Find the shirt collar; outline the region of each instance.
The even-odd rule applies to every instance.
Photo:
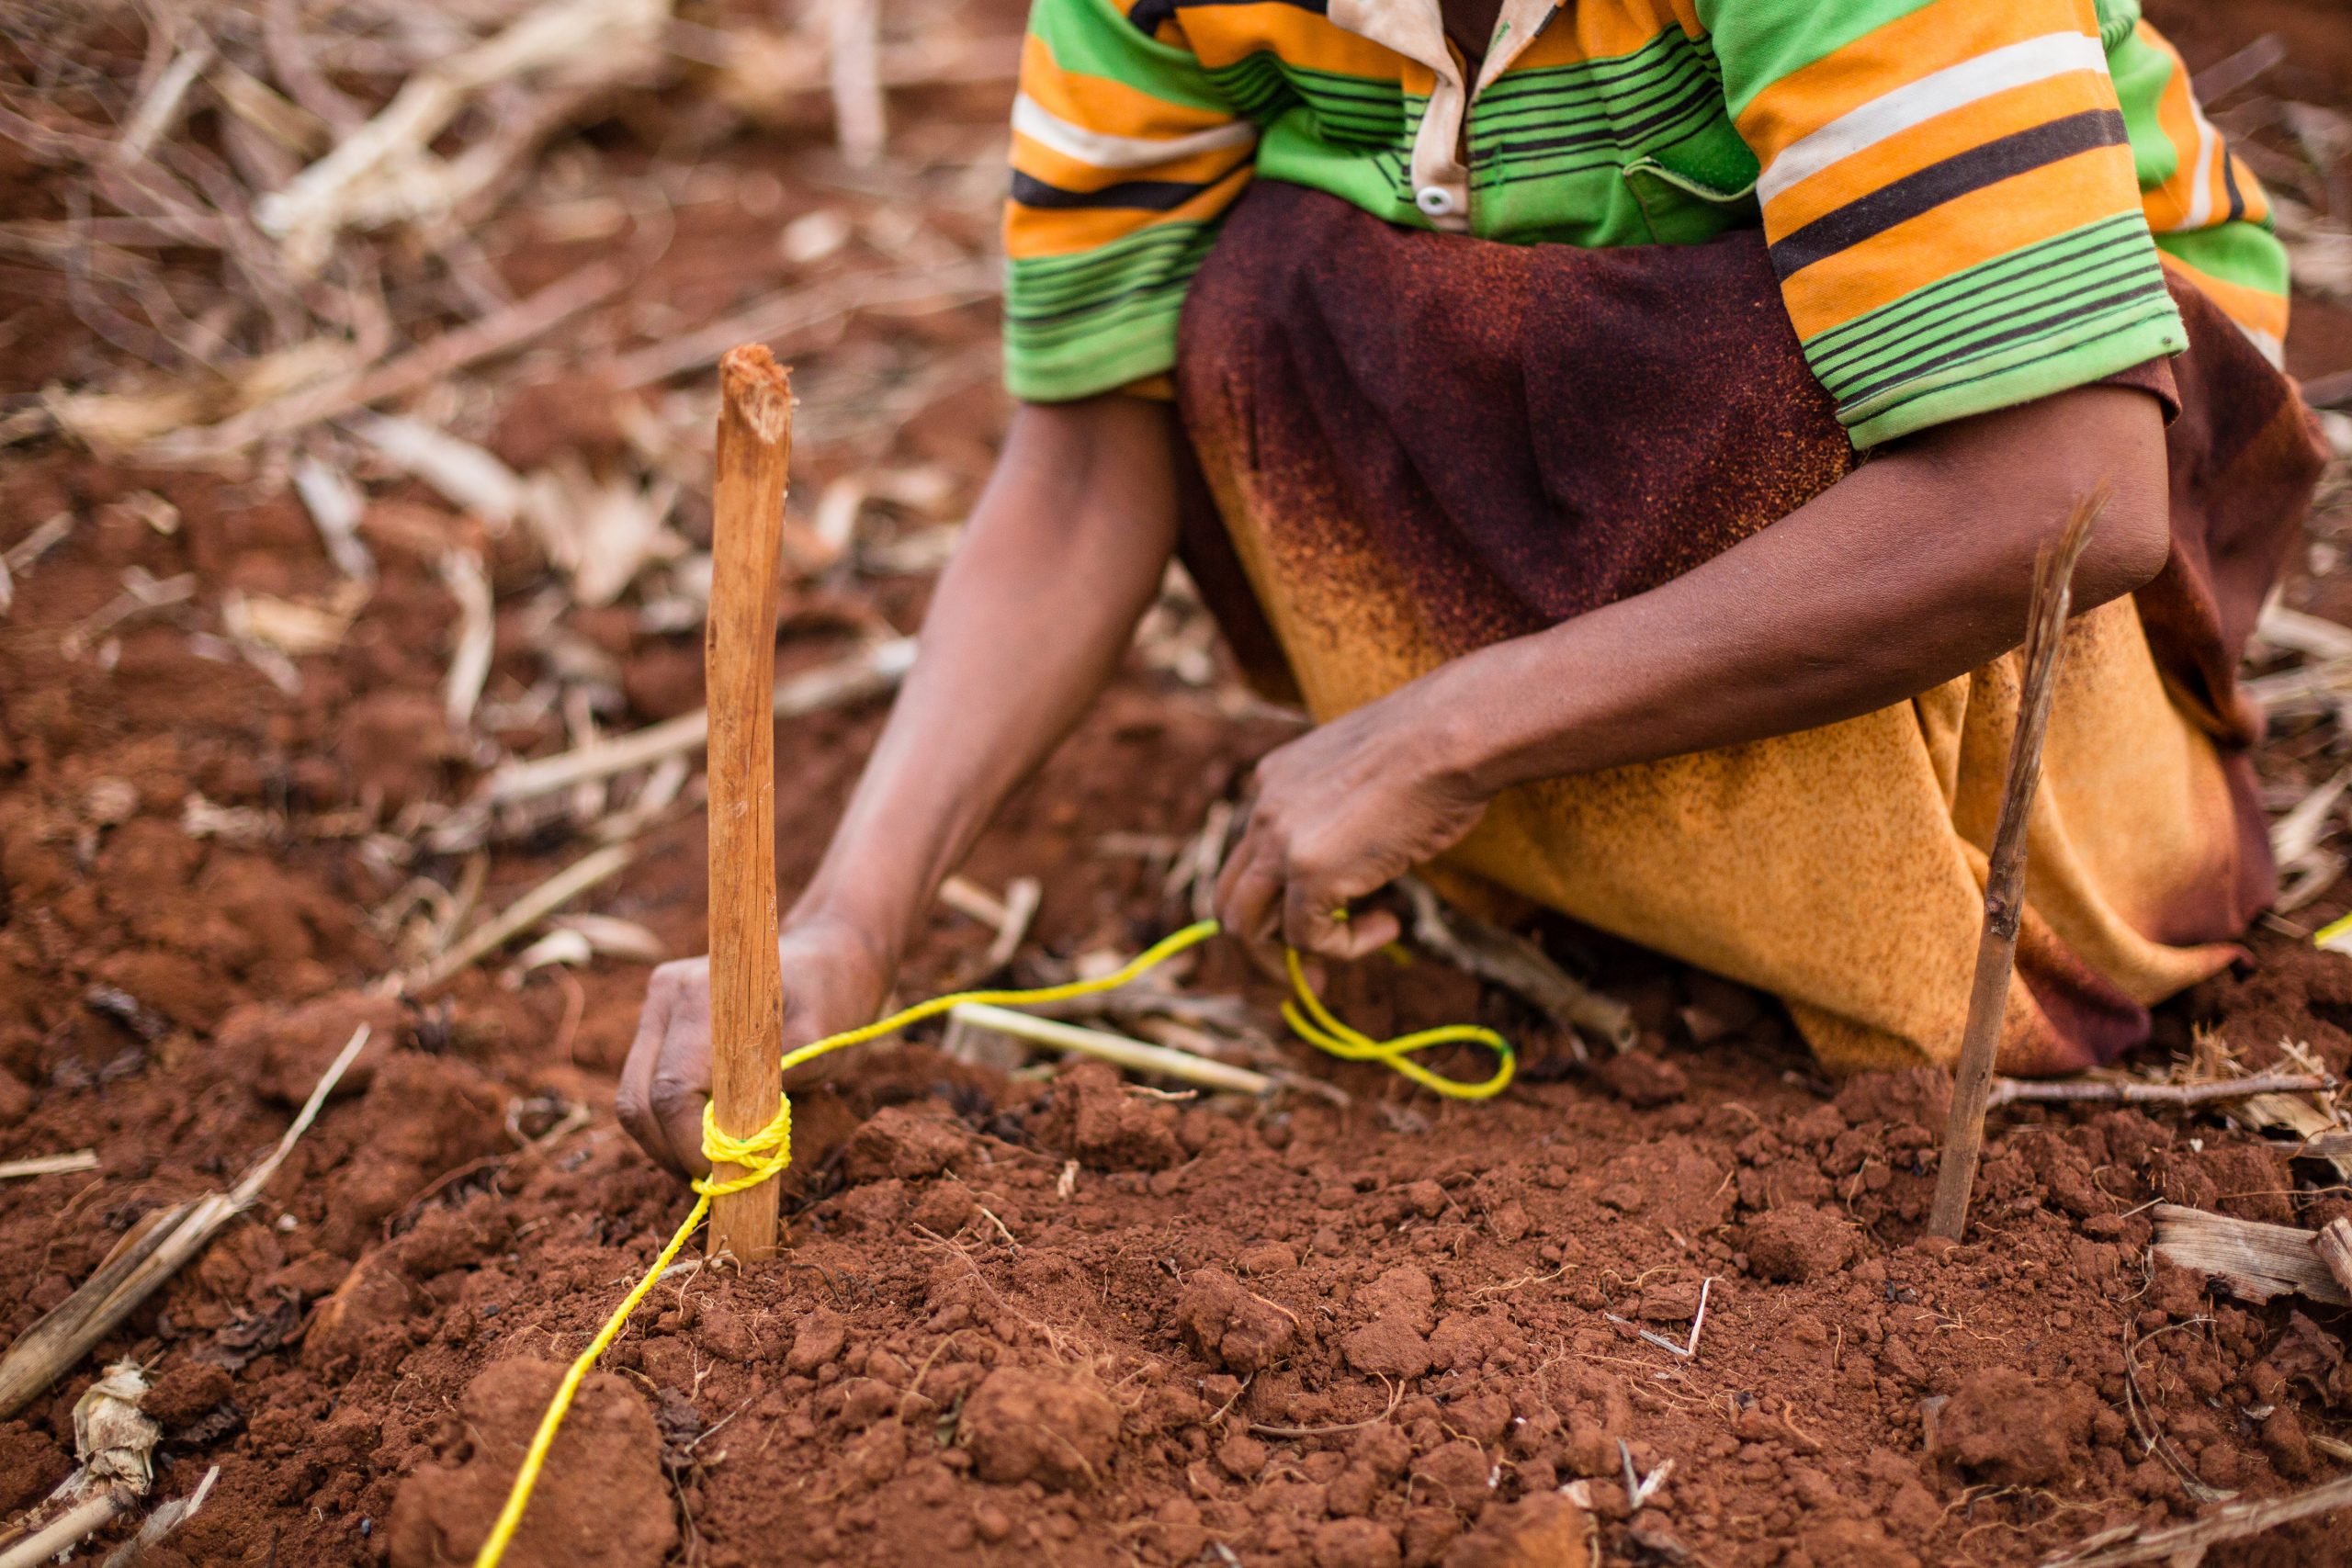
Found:
[[[1439,0],[1329,0],[1328,17],[1338,27],[1365,38],[1432,70],[1442,81],[1459,82],[1458,66],[1446,39]],[[1498,15],[1496,39],[1491,41],[1476,85],[1480,89],[1499,75],[1541,30],[1562,0],[1506,0]]]

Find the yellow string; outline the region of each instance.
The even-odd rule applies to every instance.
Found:
[[[532,1438],[501,1512],[474,1560],[475,1568],[497,1568],[521,1521],[549,1451],[582,1383],[707,1214],[714,1197],[748,1190],[782,1173],[790,1164],[791,1105],[782,1095],[775,1117],[756,1132],[740,1137],[718,1129],[712,1108],[705,1105],[702,1151],[715,1168],[736,1165],[742,1172],[731,1177],[697,1179],[692,1185],[697,1198],[685,1218],[640,1279],[567,1370]],[[1507,1087],[1515,1073],[1515,1051],[1504,1035],[1478,1025],[1448,1025],[1377,1042],[1333,1017],[1308,984],[1297,953],[1286,957],[1295,997],[1283,1004],[1283,1016],[1299,1037],[1337,1058],[1379,1063],[1446,1097],[1468,1100],[1488,1099]],[[1037,988],[970,990],[934,997],[869,1024],[829,1036],[785,1054],[781,1066],[786,1071],[831,1052],[871,1042],[967,1003],[1035,1007],[1118,988],[1219,931],[1218,922],[1207,919],[1171,933],[1107,976]],[[1411,1053],[1448,1043],[1473,1043],[1495,1053],[1497,1070],[1486,1079],[1470,1084],[1438,1074],[1411,1059]]]
[[[1515,1053],[1510,1042],[1496,1031],[1476,1024],[1443,1025],[1379,1042],[1348,1026],[1330,1013],[1307,983],[1298,953],[1294,948],[1286,953],[1286,964],[1295,997],[1283,1004],[1283,1020],[1299,1038],[1334,1056],[1348,1060],[1377,1062],[1444,1097],[1467,1100],[1485,1100],[1503,1091],[1515,1074]],[[1442,1076],[1411,1058],[1413,1053],[1450,1042],[1476,1043],[1493,1052],[1498,1060],[1495,1072],[1482,1082],[1467,1083]]]

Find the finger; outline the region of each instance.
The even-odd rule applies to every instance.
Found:
[[[1227,932],[1239,939],[1255,962],[1271,976],[1282,975],[1282,956],[1276,937],[1283,885],[1268,855],[1253,853],[1245,843],[1246,859],[1237,858],[1229,881],[1221,886],[1216,909]]]
[[[1283,915],[1284,939],[1301,951],[1340,960],[1353,960],[1373,953],[1396,939],[1402,930],[1395,914],[1385,909],[1351,910],[1346,900],[1324,879],[1295,875],[1287,889]]]
[[[1231,931],[1235,928],[1227,912],[1233,907],[1236,890],[1244,873],[1255,858],[1263,840],[1250,806],[1245,803],[1233,830],[1233,836],[1220,861],[1211,902],[1221,921]]]
[[[616,1109],[623,1126],[650,1158],[677,1173],[684,1169],[670,1142],[667,1132],[652,1110],[651,1083],[669,1031],[671,1009],[668,990],[658,987],[650,992],[616,1089]]]
[[[650,1107],[670,1149],[674,1167],[692,1176],[707,1175],[711,1164],[702,1152],[703,1110],[707,1100],[707,1086],[695,1080],[679,1042],[673,1038],[666,1043],[662,1064],[655,1071],[650,1090]]]
[[[1395,913],[1382,908],[1355,914],[1344,927],[1348,949],[1341,956],[1351,960],[1366,957],[1387,947],[1401,938],[1401,922]]]

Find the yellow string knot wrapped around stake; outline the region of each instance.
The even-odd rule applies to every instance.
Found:
[[[782,1096],[776,1116],[756,1133],[741,1138],[725,1133],[717,1123],[715,1106],[707,1101],[703,1111],[702,1152],[715,1168],[726,1163],[743,1168],[742,1175],[722,1180],[708,1177],[695,1179],[691,1189],[707,1199],[748,1190],[783,1173],[791,1161],[791,1105],[788,1096]]]
[[[582,1383],[707,1215],[713,1197],[752,1189],[785,1172],[791,1161],[791,1104],[786,1094],[771,1122],[748,1135],[729,1134],[718,1126],[712,1107],[704,1108],[702,1152],[714,1167],[735,1165],[741,1174],[724,1179],[703,1177],[691,1183],[697,1201],[647,1270],[566,1371],[534,1435],[498,1518],[475,1557],[475,1568],[497,1568],[515,1534],[549,1451]],[[1515,1049],[1504,1035],[1477,1024],[1446,1025],[1379,1042],[1337,1019],[1316,996],[1295,949],[1286,957],[1295,997],[1283,1005],[1284,1021],[1302,1040],[1340,1059],[1377,1063],[1446,1098],[1484,1100],[1502,1092],[1515,1075]],[[1117,989],[1220,931],[1218,921],[1206,919],[1170,934],[1109,975],[1041,988],[969,990],[933,998],[868,1024],[818,1040],[783,1055],[785,1072],[833,1051],[871,1042],[967,1003],[1039,1006]],[[1448,1077],[1411,1059],[1418,1051],[1455,1043],[1477,1044],[1497,1055],[1497,1068],[1487,1078],[1472,1083]]]

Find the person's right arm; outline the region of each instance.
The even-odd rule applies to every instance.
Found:
[[[919,656],[819,868],[786,919],[782,940],[786,1049],[872,1020],[887,999],[903,953],[940,883],[960,863],[1002,801],[1048,754],[1111,679],[1172,557],[1177,535],[1174,412],[1164,404],[1115,394],[1067,404],[1021,406],[956,556],[942,577],[922,631]],[[652,1156],[680,1171],[701,1172],[700,1121],[710,1078],[707,961],[698,958],[657,968],[617,1093],[621,1121]]]

